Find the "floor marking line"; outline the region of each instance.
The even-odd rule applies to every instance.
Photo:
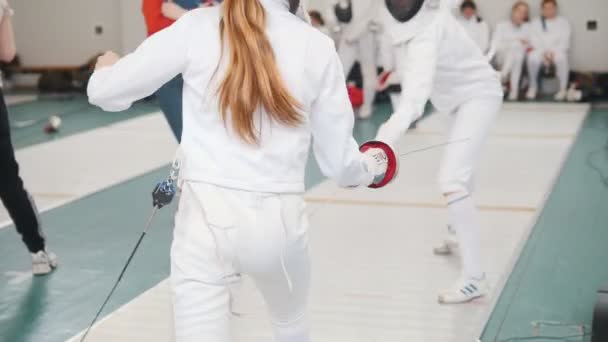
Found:
[[[498,133],[494,134],[491,134],[491,137],[505,138],[526,139],[538,139],[551,140],[572,139],[577,138],[575,134],[566,133],[546,134],[536,134],[514,133]],[[426,136],[444,136],[445,134],[440,131],[435,131],[415,130],[411,132],[411,135]]]
[[[442,203],[424,202],[400,202],[378,201],[362,200],[340,199],[333,199],[313,197],[305,197],[306,202],[318,204],[327,204],[350,205],[364,206],[387,207],[399,207],[422,208],[426,208],[441,209],[446,208],[446,205]],[[536,207],[514,206],[488,205],[477,205],[477,209],[484,211],[522,212],[534,212],[538,209]]]
[[[38,214],[42,214],[51,211],[69,204],[89,197],[95,194],[119,185],[128,182],[152,172],[159,170],[167,166],[170,161],[168,158],[167,161],[157,165],[155,165],[151,168],[141,169],[131,176],[126,177],[122,176],[116,178],[99,188],[70,195],[63,194],[31,192],[35,199],[39,196],[51,198],[57,198],[58,200],[51,204],[43,206],[38,206]],[[120,131],[133,130],[133,125],[140,125],[142,120],[149,120],[154,116],[162,117],[162,111],[154,111],[147,114],[125,120],[123,120],[107,125],[80,132],[65,138],[79,139],[93,133],[98,134],[110,134]],[[13,221],[9,218],[0,222],[0,231],[13,226]],[[26,147],[26,149],[38,148],[41,146],[57,142],[57,140],[50,141]]]
[[[57,193],[50,193],[40,192],[36,192],[32,194],[32,195],[40,197],[44,197],[61,198],[69,198],[73,197],[78,196],[77,194]]]

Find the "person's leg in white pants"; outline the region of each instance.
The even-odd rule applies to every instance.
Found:
[[[395,112],[399,106],[401,99],[401,93],[391,92],[389,95],[392,107],[393,112]]]
[[[472,185],[474,170],[493,124],[502,104],[502,99],[497,97],[471,100],[459,107],[456,112],[450,134],[450,141],[467,141],[447,146],[439,174],[439,184],[448,205],[448,212],[450,227],[455,231],[460,248],[463,267],[463,276],[454,287],[441,293],[438,300],[442,303],[459,303],[466,302],[486,294],[485,276],[481,265],[480,246],[480,227],[476,220],[476,208],[472,198]]]
[[[526,97],[530,100],[534,100],[538,93],[538,79],[541,68],[544,62],[543,52],[538,50],[534,50],[528,54],[527,63],[529,80],[530,84]]]
[[[568,56],[564,53],[559,52],[554,54],[554,63],[556,68],[557,76],[559,80],[560,86],[559,91],[564,93],[567,91],[569,80],[569,76],[570,70]]]
[[[517,100],[519,93],[519,87],[524,64],[525,60],[526,52],[525,48],[521,44],[517,43],[519,44],[512,46],[508,52],[510,64],[510,87],[509,98],[512,100]]]
[[[309,262],[307,252],[307,224],[304,214],[303,200],[298,195],[273,195],[252,193],[225,189],[201,183],[186,183],[180,200],[171,255],[172,261],[171,280],[174,296],[174,315],[176,342],[208,341],[213,342],[231,342],[231,284],[239,280],[242,273],[251,275],[264,297],[269,309],[276,342],[310,342],[306,313],[309,282]]]
[[[372,116],[374,107],[374,101],[376,93],[377,76],[378,78],[376,57],[377,53],[375,35],[370,31],[366,31],[360,38],[358,42],[358,54],[363,81],[364,99],[364,103],[359,112],[359,118],[368,118]]]
[[[502,46],[496,52],[495,56],[495,60],[499,70],[501,76],[501,80],[504,81],[506,80],[510,73],[513,65],[513,61],[509,52],[511,50],[507,47]]]
[[[358,47],[357,43],[348,44],[344,38],[338,43],[338,53],[343,66],[345,77],[349,77],[348,76],[350,72],[358,58]]]

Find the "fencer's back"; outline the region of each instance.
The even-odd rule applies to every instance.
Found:
[[[187,67],[183,73],[184,82],[183,107],[184,128],[182,139],[182,152],[185,158],[182,174],[185,179],[258,192],[304,192],[304,173],[311,141],[310,110],[317,95],[322,91],[324,75],[336,49],[331,40],[298,17],[290,13],[277,0],[260,0],[265,8],[267,16],[267,36],[273,48],[278,68],[288,90],[301,104],[304,123],[297,127],[286,127],[269,119],[262,107],[254,115],[255,128],[259,133],[259,145],[252,145],[244,142],[233,132],[230,121],[224,123],[218,110],[217,97],[217,87],[223,78],[229,56],[225,51],[222,57],[219,28],[221,8],[195,10],[189,16],[188,31],[194,38],[189,51]]]

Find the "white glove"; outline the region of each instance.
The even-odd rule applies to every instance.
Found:
[[[364,185],[370,185],[376,183],[378,179],[382,179],[387,171],[388,165],[388,158],[386,154],[382,149],[376,148],[372,148],[363,153],[363,166],[368,173],[370,177],[368,178],[369,182]]]

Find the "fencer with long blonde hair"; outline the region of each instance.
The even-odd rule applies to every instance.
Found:
[[[389,164],[385,149],[371,148],[362,154],[352,135],[354,115],[348,96],[342,67],[332,40],[310,25],[298,0],[225,0],[220,7],[195,10],[186,14],[173,25],[149,38],[135,52],[120,59],[111,52],[99,58],[97,69],[90,81],[88,91],[90,102],[110,111],[125,110],[135,101],[151,94],[163,84],[178,74],[183,74],[184,127],[181,145],[181,196],[175,220],[174,238],[171,253],[171,270],[176,338],[178,342],[192,341],[231,342],[231,288],[245,275],[251,276],[266,302],[277,342],[310,342],[307,309],[309,285],[308,224],[303,200],[305,168],[311,145],[322,172],[344,187],[384,185]]]

